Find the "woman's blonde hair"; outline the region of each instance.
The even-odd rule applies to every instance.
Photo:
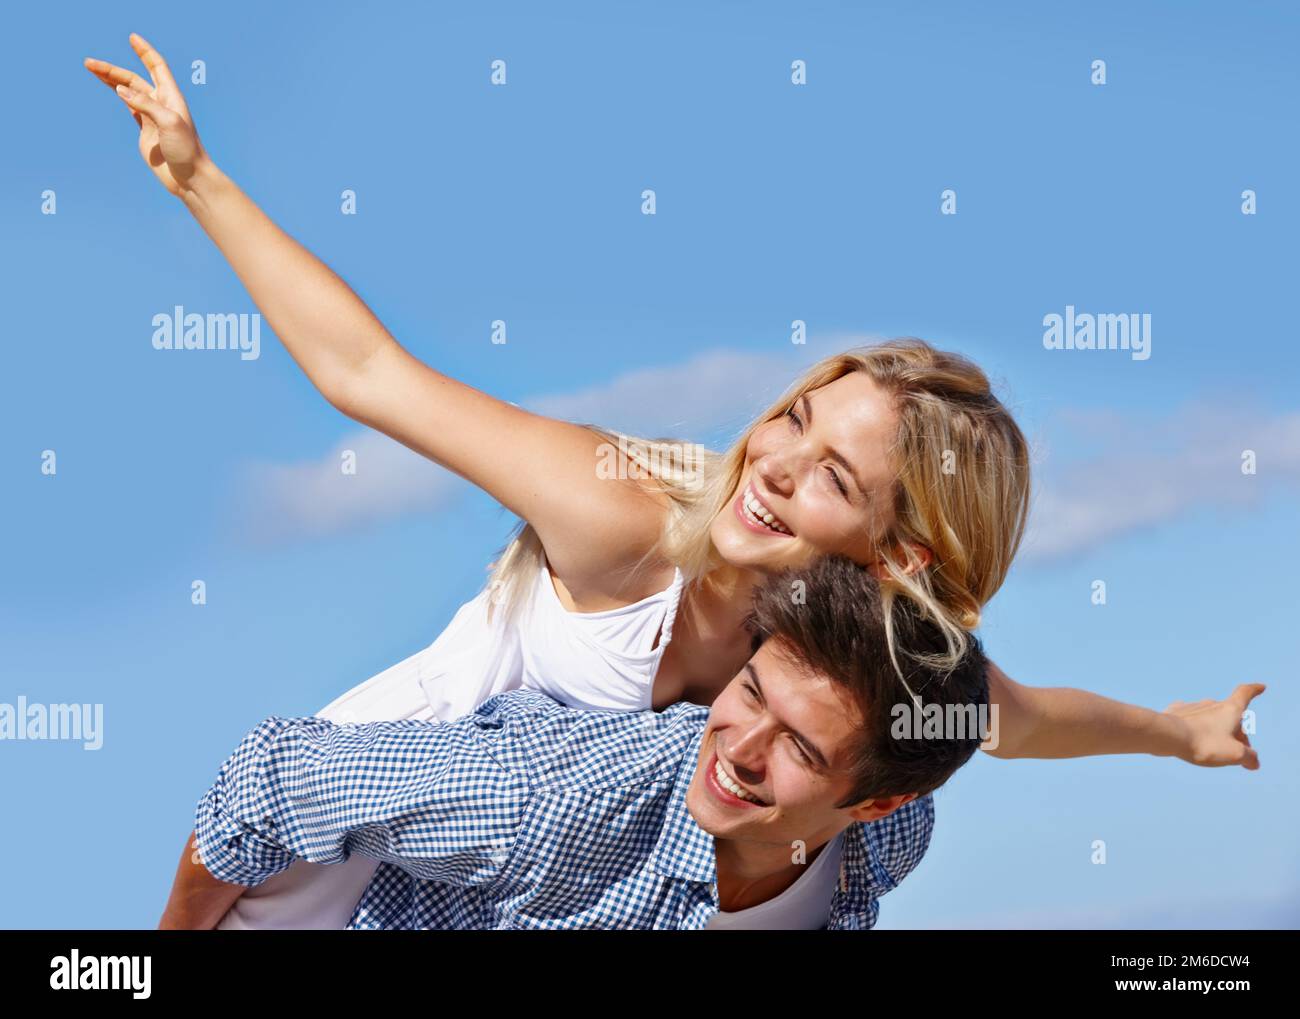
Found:
[[[967,633],[978,625],[982,607],[1002,585],[1022,538],[1028,512],[1030,460],[1027,442],[1011,415],[992,393],[985,373],[970,360],[909,337],[835,354],[813,365],[722,454],[702,450],[691,463],[683,462],[681,440],[633,438],[590,425],[584,426],[625,450],[668,498],[669,511],[659,540],[642,561],[656,556],[680,568],[689,588],[710,584],[710,576],[722,563],[710,537],[711,524],[733,495],[743,473],[749,439],[755,429],[787,413],[804,394],[854,372],[865,372],[890,398],[900,423],[891,454],[896,475],[891,524],[875,542],[886,621],[892,618],[891,601],[900,594],[910,598],[943,628],[948,653],[927,658],[929,665],[952,668],[967,648]],[[545,558],[536,530],[522,522],[492,568],[493,601],[513,614]],[[917,558],[914,546],[928,547],[932,555],[927,565]],[[893,630],[889,627],[889,654],[898,666]]]

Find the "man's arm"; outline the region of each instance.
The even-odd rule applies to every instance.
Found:
[[[992,734],[980,748],[994,757],[1052,759],[1099,755],[1136,753],[1174,757],[1203,766],[1241,765],[1253,771],[1259,761],[1242,730],[1241,717],[1252,699],[1265,689],[1261,684],[1241,684],[1224,701],[1204,701],[1188,707],[1178,702],[1162,713],[1076,689],[1030,687],[1015,682],[990,661],[988,669],[989,703],[998,710],[991,720]]]
[[[239,896],[246,890],[246,886],[226,883],[212,876],[201,862],[197,845],[192,833],[186,844],[177,869],[171,893],[159,926],[160,930],[176,929],[203,930],[214,929]]]
[[[196,807],[194,834],[179,865],[162,927],[213,927],[244,890],[287,868],[295,857],[323,864],[341,863],[355,852],[396,864],[418,878],[465,886],[489,880],[504,867],[517,835],[528,792],[527,781],[498,761],[469,718],[447,723],[404,721],[338,725],[316,717],[290,719],[271,717],[253,728],[223,765],[214,783]]]

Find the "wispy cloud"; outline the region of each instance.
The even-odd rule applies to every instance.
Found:
[[[1193,509],[1206,506],[1249,507],[1276,485],[1300,483],[1300,413],[1266,414],[1239,407],[1199,403],[1159,420],[1147,415],[1075,411],[1064,412],[1049,427],[1051,431],[1068,429],[1075,443],[1079,434],[1090,436],[1089,454],[1068,462],[1053,462],[1049,445],[1043,459],[1021,561],[1044,564],[1087,552],[1109,540],[1172,520]],[[1256,475],[1242,474],[1242,455],[1247,449],[1256,453]]]
[[[252,522],[246,534],[255,541],[268,542],[341,533],[409,514],[440,510],[469,489],[468,483],[385,436],[366,428],[347,433],[330,451],[313,460],[286,464],[258,463],[248,466],[238,484],[242,506],[238,517]],[[792,381],[799,369],[820,355],[823,344],[794,347],[790,353],[749,353],[721,350],[709,351],[679,364],[624,373],[603,384],[526,399],[520,405],[539,413],[649,437],[670,436],[705,442],[740,430]],[[357,474],[345,476],[339,467],[343,450],[356,452]]]
[[[317,537],[353,530],[412,513],[431,512],[447,505],[469,488],[467,482],[386,436],[370,429],[360,429],[345,436],[329,451],[315,460],[291,463],[255,463],[247,466],[238,486],[242,506],[237,516],[248,524],[243,533],[254,542],[275,542],[297,537]],[[344,451],[351,451],[355,457],[356,474],[343,473]]]
[[[1202,505],[1248,507],[1275,484],[1300,482],[1300,413],[1268,414],[1235,405],[1200,402],[1163,418],[1108,409],[1066,410],[1045,423],[1037,440],[1035,495],[1022,563],[1048,564],[1086,553],[1109,541],[1171,520]],[[678,364],[625,372],[602,384],[525,399],[522,405],[535,412],[646,436],[670,436],[718,445],[729,441],[807,365],[827,353],[870,342],[877,337],[840,334],[781,351],[745,352],[712,349]],[[469,489],[467,483],[379,433],[358,428],[316,460],[285,464],[265,463],[250,465],[241,486],[255,538],[268,541],[339,533],[406,515],[441,510]],[[344,448],[357,452],[357,475],[342,475],[339,459]],[[1252,476],[1241,473],[1241,455],[1246,448],[1256,452],[1259,473]],[[1054,436],[1072,448],[1069,457],[1052,454]]]
[[[617,376],[610,382],[570,392],[541,396],[523,403],[529,409],[550,416],[596,424],[645,437],[666,436],[691,439],[721,431],[740,431],[760,410],[777,397],[792,380],[807,358],[789,354],[749,353],[722,350],[706,352],[681,364],[633,371]]]

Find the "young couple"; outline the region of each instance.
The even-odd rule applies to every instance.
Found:
[[[614,897],[588,912],[540,914],[549,923],[601,921],[633,869],[692,878],[713,872],[704,844],[716,833],[717,906],[734,921],[806,883],[839,843],[844,881],[864,902],[900,878],[925,849],[934,789],[961,756],[892,793],[846,780],[849,730],[818,729],[821,744],[802,728],[875,718],[861,678],[888,667],[896,681],[887,702],[908,701],[906,676],[957,677],[979,656],[971,631],[1005,577],[1022,536],[1029,499],[1029,455],[1024,437],[975,364],[912,339],[856,350],[819,361],[751,425],[729,451],[671,470],[613,480],[595,468],[618,437],[598,428],[539,417],[436,372],[407,353],[340,278],[278,228],[209,158],[166,63],[141,37],[130,37],[151,78],[93,59],[85,66],[119,94],[139,126],[139,148],[153,174],[184,203],[224,254],[291,355],[332,405],[479,485],[524,521],[484,589],[430,646],[340,697],[311,722],[268,721],[243,744],[199,809],[200,852],[227,843],[228,857],[211,857],[224,903],[188,879],[213,877],[184,858],[165,923],[243,928],[385,924],[408,903],[403,917],[442,926],[466,917],[452,888],[514,890],[525,869],[576,894],[588,880]],[[998,720],[993,756],[1051,758],[1114,753],[1172,754],[1195,764],[1259,766],[1239,719],[1261,685],[1239,686],[1228,699],[1148,711],[1077,690],[1024,687],[987,663],[987,695]],[[803,643],[785,633],[754,651],[748,617],[773,577],[790,568],[813,579],[827,557],[851,562],[878,588],[880,632],[854,619],[853,660],[785,670],[843,643],[845,616]],[[694,828],[664,790],[683,754],[716,752],[721,773],[704,771],[686,801]],[[740,810],[761,812],[755,853],[738,850],[727,835],[749,823]],[[701,902],[669,919],[634,909],[636,922],[701,925]],[[850,605],[820,606],[813,585],[801,612],[849,612]],[[748,693],[765,661],[779,689]],[[368,800],[388,770],[399,771],[392,795]],[[806,846],[810,862],[792,875],[790,840]],[[657,466],[672,462],[654,441],[636,440]],[[581,869],[565,874],[575,847],[590,847]],[[256,828],[262,806],[283,836]],[[974,689],[957,682],[951,695],[969,702]],[[254,813],[226,814],[227,796]],[[463,846],[461,827],[484,829]],[[866,708],[860,720],[841,697]],[[903,631],[925,635],[911,648]]]

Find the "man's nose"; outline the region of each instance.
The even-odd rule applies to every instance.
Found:
[[[761,728],[756,727],[748,731],[737,741],[731,744],[727,757],[735,772],[738,779],[749,784],[757,784],[762,781],[766,768],[767,747],[770,742]]]
[[[751,767],[740,761],[732,760],[737,779],[747,784],[756,785],[761,783],[766,770],[763,766]]]

